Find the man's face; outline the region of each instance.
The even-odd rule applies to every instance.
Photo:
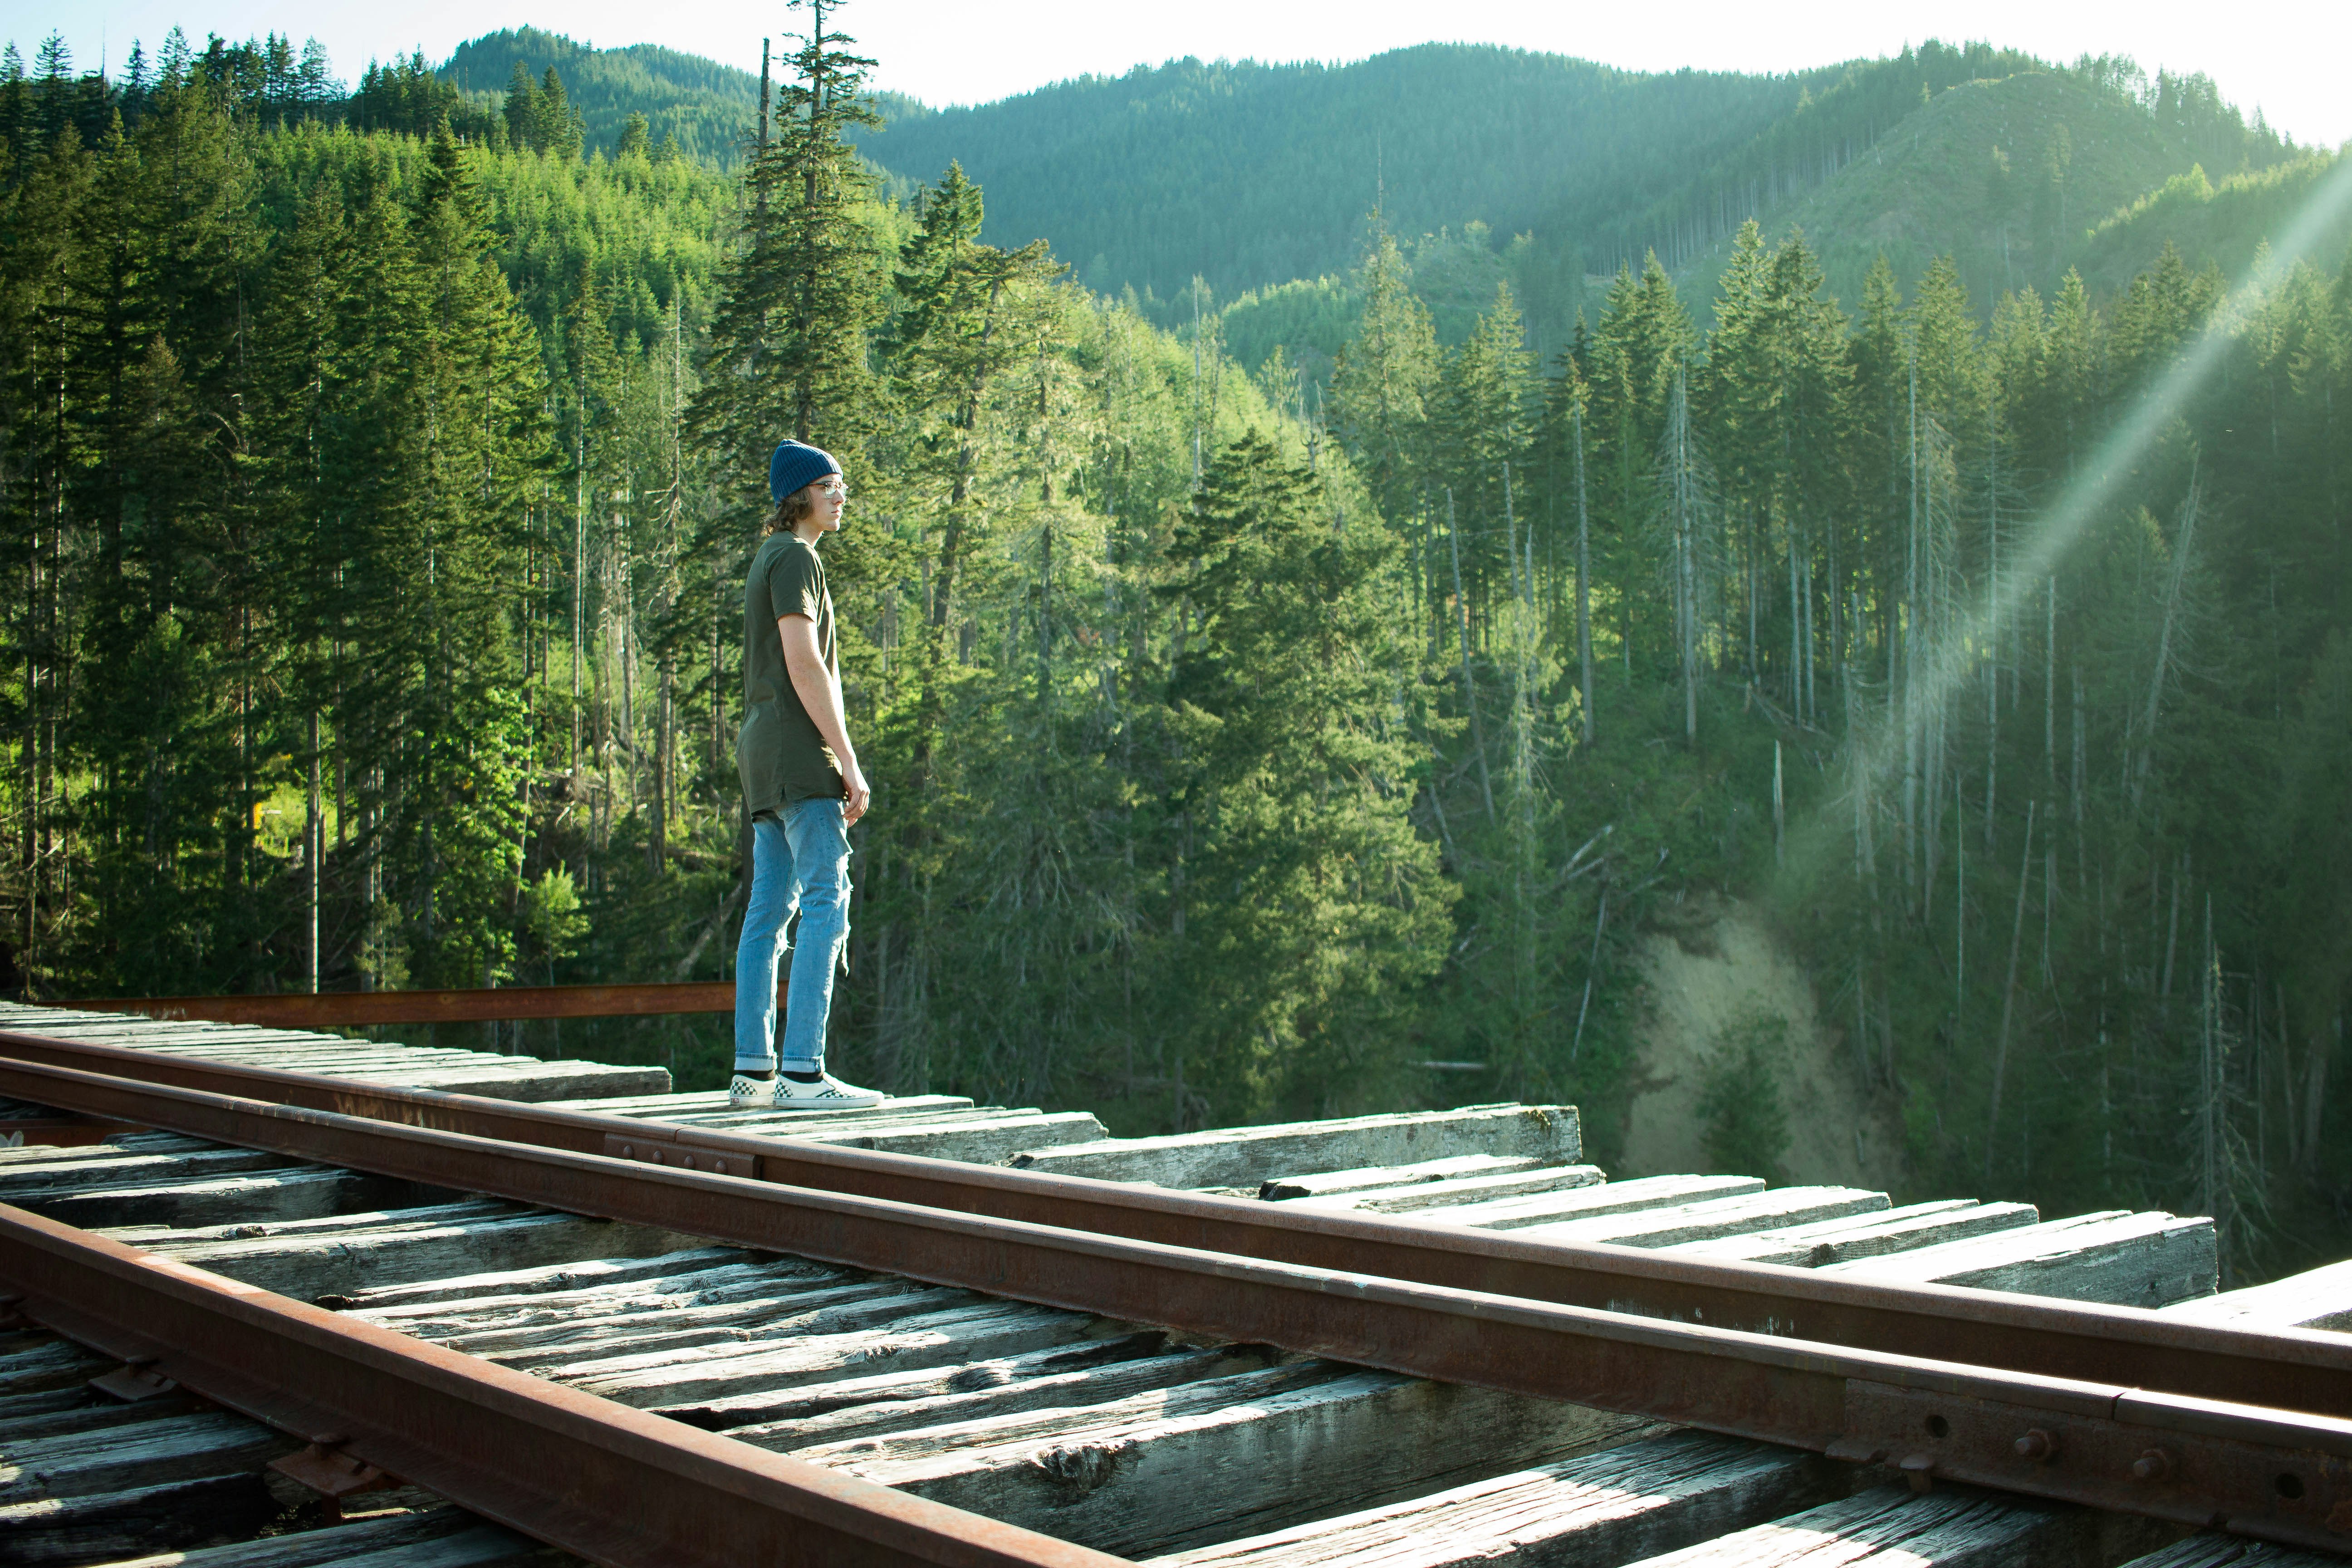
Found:
[[[841,526],[848,489],[843,478],[836,475],[810,486],[814,502],[811,519],[821,532],[837,531]]]

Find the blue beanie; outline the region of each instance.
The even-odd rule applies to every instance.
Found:
[[[787,497],[808,485],[842,472],[839,463],[822,448],[788,438],[777,445],[771,458],[769,479],[772,501],[780,503]]]

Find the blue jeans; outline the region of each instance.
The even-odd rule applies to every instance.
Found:
[[[849,855],[841,800],[817,798],[789,804],[777,815],[763,813],[752,819],[752,877],[736,962],[735,1068],[761,1073],[777,1068],[775,983],[787,925],[796,908],[801,914],[790,974],[781,1054],[785,1071],[821,1072],[836,964],[848,933]]]

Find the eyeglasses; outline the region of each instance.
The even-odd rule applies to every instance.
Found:
[[[820,492],[830,499],[845,499],[848,493],[848,489],[845,484],[837,482],[819,486]]]

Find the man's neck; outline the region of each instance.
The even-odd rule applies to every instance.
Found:
[[[821,525],[812,521],[794,525],[792,531],[793,536],[814,550],[825,531]]]

